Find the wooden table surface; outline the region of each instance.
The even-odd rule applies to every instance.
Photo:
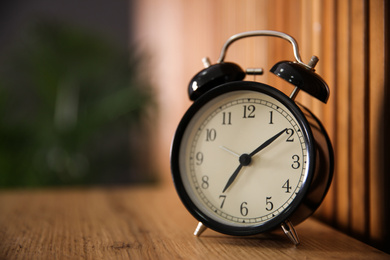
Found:
[[[192,235],[197,223],[181,204],[172,186],[166,187],[142,186],[115,188],[84,188],[37,190],[22,190],[0,191],[0,259],[327,259],[331,258],[342,259],[390,259],[390,255],[384,253],[347,236],[311,218],[296,228],[302,244],[295,248],[281,232],[250,237],[235,237],[223,235],[207,229],[199,238]]]

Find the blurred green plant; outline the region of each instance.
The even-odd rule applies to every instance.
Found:
[[[28,187],[39,186],[125,183],[133,181],[150,181],[152,174],[133,171],[137,161],[138,148],[131,145],[130,131],[141,131],[140,123],[145,115],[145,110],[152,101],[149,85],[138,76],[141,61],[128,51],[122,50],[97,37],[92,35],[81,29],[54,23],[41,22],[36,24],[21,40],[14,48],[9,57],[3,60],[0,73],[0,187]]]

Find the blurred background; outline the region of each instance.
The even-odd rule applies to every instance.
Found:
[[[0,10],[0,183],[0,188],[15,187],[29,187],[61,185],[119,184],[154,181],[155,177],[142,159],[147,148],[146,123],[153,100],[151,89],[145,73],[141,73],[141,67],[146,57],[142,56],[133,45],[130,20],[132,3],[127,1],[87,0],[82,2],[63,0],[56,1],[40,0],[36,1],[19,0],[2,2]]]
[[[191,103],[187,96],[187,84],[192,77],[203,68],[201,59],[207,55],[214,64],[225,41],[234,34],[252,30],[276,30],[290,34],[298,41],[302,60],[307,63],[313,54],[320,58],[316,70],[330,86],[331,95],[326,106],[301,92],[298,96],[298,101],[309,108],[320,118],[329,134],[335,151],[335,176],[327,197],[314,216],[342,231],[383,250],[390,251],[390,190],[389,134],[389,3],[384,0],[214,0],[153,0],[83,1],[15,0],[0,4],[0,188],[77,185],[153,183],[172,187],[169,163],[170,144],[179,120]],[[262,67],[266,73],[262,76],[246,77],[272,85],[289,95],[293,87],[266,72],[279,60],[294,60],[291,45],[285,40],[269,38],[252,38],[236,42],[230,47],[225,60],[237,63],[243,68]]]

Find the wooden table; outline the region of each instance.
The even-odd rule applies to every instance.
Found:
[[[231,237],[207,230],[199,238],[192,235],[197,223],[181,204],[172,185],[167,187],[157,187],[153,186],[112,188],[92,188],[0,191],[0,259],[204,259],[327,259],[331,258],[344,259],[390,259],[388,255],[322,224],[313,218],[296,227],[302,244],[295,248],[281,232],[251,237]]]

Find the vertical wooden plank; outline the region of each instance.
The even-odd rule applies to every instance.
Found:
[[[281,1],[280,5],[281,4],[284,11],[282,15],[283,15],[284,22],[279,30],[286,33],[290,35],[294,38],[299,42],[300,38],[301,27],[300,19],[296,19],[301,16],[301,0],[293,0],[291,1]],[[293,50],[291,45],[287,41],[281,40],[276,40],[280,42],[280,49],[281,47],[280,54],[282,55],[280,60],[290,60],[294,62],[295,58],[293,55]],[[294,86],[283,80],[283,84],[280,84],[280,88],[285,94],[290,95],[294,88]],[[301,56],[302,54],[302,48],[300,48]],[[275,62],[279,61],[279,60],[275,61]]]
[[[246,80],[257,81],[267,83],[270,75],[269,70],[270,66],[271,66],[268,62],[267,55],[269,51],[269,47],[267,39],[263,37],[257,37],[246,41],[246,49],[247,49],[245,65],[252,68],[263,68],[264,72],[263,76],[247,76]],[[267,11],[269,7],[269,1],[265,0],[257,1],[259,0],[251,0],[243,2],[245,5],[245,13],[244,17],[246,22],[244,31],[264,30],[268,28],[268,19]]]
[[[276,0],[271,3],[273,4],[268,4],[267,9],[268,17],[267,15],[267,20],[268,28],[265,29],[273,30],[277,30],[277,29],[280,25],[280,19],[278,19],[278,17],[277,8],[280,2],[280,1]],[[266,39],[267,44],[267,48],[268,50],[266,58],[267,60],[267,67],[270,67],[269,68],[275,63],[278,58],[276,55],[278,55],[278,48],[277,43],[276,43],[270,39]],[[267,79],[269,80],[266,82],[270,85],[275,85],[277,81],[276,76],[270,75],[269,75]]]
[[[385,171],[383,167],[385,158],[384,157],[384,136],[385,132],[384,125],[385,116],[384,111],[384,106],[386,105],[385,94],[385,52],[385,4],[383,0],[373,0],[369,2],[369,33],[369,51],[370,57],[369,61],[370,67],[370,77],[369,82],[370,92],[369,96],[370,100],[369,105],[369,130],[370,128],[369,137],[370,144],[369,151],[369,155],[370,167],[369,165],[370,179],[369,196],[370,200],[369,204],[370,220],[370,237],[374,244],[380,244],[385,239],[386,231],[385,207],[384,178]]]
[[[349,91],[350,85],[349,64],[350,56],[349,52],[350,26],[350,14],[348,1],[337,1],[336,12],[337,12],[336,31],[337,44],[336,53],[336,69],[337,67],[335,94],[336,98],[337,119],[336,120],[336,135],[337,141],[335,144],[335,153],[337,157],[335,161],[335,169],[334,184],[336,187],[337,204],[336,205],[336,217],[338,221],[338,227],[345,231],[349,229],[349,217],[350,207],[349,203],[350,199],[350,192],[349,177],[350,173],[349,164],[349,139],[348,137],[350,133],[349,116]]]
[[[241,18],[242,14],[242,5],[240,5],[234,0],[228,0],[220,3],[220,7],[219,11],[221,12],[221,20],[223,23],[221,27],[221,39],[218,40],[221,48],[223,43],[230,37],[235,34],[241,32],[242,24],[243,22]],[[245,55],[243,53],[242,45],[245,43],[238,41],[229,47],[228,53],[226,57],[228,61],[234,62],[238,64],[243,64],[245,59]]]
[[[337,116],[335,107],[336,103],[336,57],[336,44],[337,40],[336,33],[336,4],[337,0],[322,0],[322,4],[323,18],[321,23],[322,31],[321,41],[323,42],[322,49],[322,54],[320,58],[321,75],[328,84],[330,88],[330,97],[326,106],[324,113],[324,124],[332,141],[335,139],[336,132],[335,129],[335,120]]]
[[[286,32],[284,27],[287,22],[286,21],[288,15],[286,11],[288,2],[279,0],[275,0],[268,4],[268,14],[267,18],[268,22],[268,28],[265,29],[280,31]],[[289,58],[288,54],[290,51],[288,43],[281,39],[273,38],[267,38],[266,40],[268,44],[268,56],[267,54],[268,66],[267,71],[277,62],[283,60],[288,60]],[[277,76],[271,75],[268,78],[268,85],[278,86],[276,87],[283,92],[286,90],[286,84],[280,79]]]
[[[313,6],[313,1],[309,0],[302,0],[301,3],[301,10],[302,16],[300,25],[301,31],[302,33],[301,38],[299,43],[301,51],[301,55],[304,62],[308,62],[312,54],[312,53],[313,40],[311,36],[312,34],[313,14],[312,16]]]
[[[336,137],[336,69],[336,17],[335,6],[336,4],[334,0],[330,1],[322,0],[320,9],[323,13],[323,18],[321,21],[321,27],[322,29],[321,34],[322,48],[319,67],[321,68],[320,74],[328,84],[330,89],[330,98],[324,109],[323,116],[323,123],[330,137],[333,147],[335,147]],[[324,201],[317,214],[320,218],[325,220],[329,223],[335,224],[335,209],[337,200],[334,182],[333,182]]]
[[[351,63],[351,88],[349,93],[351,101],[350,122],[351,124],[350,143],[351,150],[350,151],[349,163],[351,168],[351,207],[352,211],[350,217],[352,232],[363,239],[367,232],[368,210],[368,205],[367,201],[368,195],[367,185],[368,167],[366,150],[368,149],[367,144],[367,116],[368,100],[366,96],[367,70],[366,64],[367,59],[366,44],[366,25],[365,0],[355,0],[351,2],[351,40],[350,49],[351,55],[350,59]]]
[[[323,51],[323,44],[322,33],[323,27],[321,23],[324,14],[324,10],[322,8],[321,0],[313,0],[312,3],[312,8],[311,13],[312,17],[311,30],[311,53],[310,51],[307,63],[311,58],[314,55],[318,56],[321,59]],[[311,102],[312,112],[323,122],[323,116],[325,107],[323,103],[320,101],[311,97]],[[315,69],[321,76],[323,71],[323,66],[322,62],[319,62]]]
[[[301,55],[303,62],[308,63],[308,62],[313,54],[313,44],[312,31],[313,17],[312,13],[313,9],[313,1],[309,0],[301,0],[301,12],[302,14],[300,26],[301,30],[301,38],[299,42],[300,49],[301,51]],[[297,101],[301,103],[307,107],[312,111],[313,105],[313,98],[307,94],[303,92],[298,95]]]

